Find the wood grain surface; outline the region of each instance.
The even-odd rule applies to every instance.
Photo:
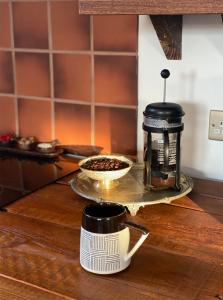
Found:
[[[182,56],[182,24],[183,20],[182,15],[177,15],[173,16],[165,15],[162,16],[158,15],[150,16],[153,25],[163,50],[167,59],[172,60],[180,60]]]
[[[192,14],[223,13],[223,0],[202,0],[178,0],[180,1],[172,0],[79,0],[79,12],[82,14],[134,14],[141,15],[145,14],[152,15],[158,15],[165,14],[163,15],[186,14]]]
[[[35,285],[30,284],[26,282],[17,280],[11,277],[0,274],[0,299],[17,300],[25,299],[34,300],[46,299],[51,300],[65,300],[74,299],[63,295],[58,294]]]
[[[94,275],[85,271],[80,267],[79,258],[80,229],[82,210],[90,201],[76,195],[69,186],[55,183],[41,189],[8,206],[5,212],[0,212],[0,300],[34,299],[49,300],[54,299],[107,300],[149,300],[215,300],[217,295],[223,295],[223,201],[222,197],[223,187],[221,182],[194,179],[194,190],[188,197],[184,197],[169,204],[160,204],[146,207],[140,210],[136,217],[128,217],[134,222],[147,226],[150,231],[150,235],[135,255],[129,268],[120,273],[107,276]],[[133,244],[139,236],[132,230],[131,235]],[[65,179],[64,183],[70,181]]]

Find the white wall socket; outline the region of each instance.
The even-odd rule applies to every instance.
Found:
[[[210,111],[209,120],[209,139],[214,140],[222,140],[223,142],[223,111],[217,110],[212,110]]]

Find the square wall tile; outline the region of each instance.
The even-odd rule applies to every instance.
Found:
[[[54,83],[55,97],[65,99],[72,99],[76,100],[89,101],[91,100],[91,60],[90,55],[84,55],[62,54],[55,54],[53,62],[54,62]]]
[[[52,29],[53,47],[55,49],[83,50],[87,50],[90,49],[90,16],[83,16],[79,15],[78,8],[78,0],[75,1],[61,1],[51,2]]]
[[[50,141],[52,138],[52,122],[51,105],[50,101],[41,100],[19,99],[18,100],[19,125],[19,132],[20,136],[24,136],[25,137],[30,136],[34,136],[41,141]]]
[[[15,133],[16,131],[16,124],[15,105],[15,101],[14,97],[8,97],[0,96],[0,134],[9,133]]]
[[[96,120],[95,128],[96,144],[103,147],[103,153],[119,153],[123,154],[136,155],[136,142],[137,126],[136,109],[115,108],[101,107],[96,107],[95,115],[96,114],[95,120]]]
[[[50,82],[49,59],[49,55],[44,53],[24,53],[16,52],[16,66],[17,88],[17,93],[21,95],[35,96],[46,97],[50,97]]]
[[[13,16],[14,38],[15,48],[27,48],[44,49],[48,49],[48,34],[47,11],[47,3],[39,1],[26,1],[22,2],[12,2],[13,8]]]
[[[122,16],[94,16],[93,19],[94,44],[94,50],[113,51],[137,51],[137,26],[138,28],[137,20],[137,16],[126,16],[120,15]]]
[[[56,138],[59,139],[60,143],[65,144],[91,144],[91,107],[87,105],[82,105],[62,103],[56,102],[55,105],[55,118]]]
[[[10,23],[10,16],[9,7],[9,3],[5,2],[1,2],[3,3],[0,3],[0,47],[11,47],[11,40]]]
[[[8,51],[0,51],[0,92],[5,93],[14,93],[14,81],[13,74],[12,57],[12,53]]]
[[[107,56],[95,55],[95,92],[96,102],[117,104],[132,105],[137,105],[137,64],[136,57],[132,56]]]

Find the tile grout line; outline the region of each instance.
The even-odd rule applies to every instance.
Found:
[[[50,49],[43,49],[23,48],[14,48],[10,47],[4,48],[6,47],[0,47],[0,51],[12,51],[14,50],[16,52],[35,53],[42,53],[63,54],[84,55],[91,54],[92,51],[90,50],[66,50],[60,49],[62,50]],[[107,50],[109,51],[94,51],[95,56],[96,55],[109,56],[137,56],[137,52],[125,52],[111,51]]]
[[[91,144],[94,145],[95,145],[95,81],[94,58],[94,44],[93,25],[93,16],[90,16],[90,40],[91,58]]]
[[[137,105],[121,105],[117,104],[101,103],[96,103],[95,106],[100,107],[106,107],[115,108],[130,109],[137,109]]]
[[[51,101],[51,98],[47,97],[31,96],[17,94],[3,93],[0,92],[0,96],[9,97],[14,97],[32,100],[37,101],[35,100],[46,101]],[[54,102],[70,104],[75,104],[82,105],[91,106],[91,102],[87,102],[82,100],[69,99],[57,98],[53,98]],[[107,107],[116,108],[131,109],[135,109],[138,107],[135,105],[124,105],[120,104],[104,103],[98,103],[100,102],[93,104],[97,107]]]
[[[8,3],[9,7],[10,25],[11,43],[11,47],[10,49],[12,57],[13,78],[14,80],[14,95],[13,93],[14,99],[15,117],[15,134],[18,135],[19,135],[19,117],[18,106],[17,87],[16,68],[15,47],[14,49],[14,39],[13,20],[13,16],[12,1],[9,1]]]
[[[107,50],[109,51],[94,51],[95,56],[96,55],[113,56],[137,56],[137,52],[125,52],[119,51],[121,52],[117,51],[111,51]]]
[[[136,137],[135,144],[136,156],[140,162],[139,146],[138,148],[139,138],[138,132],[139,122],[139,76],[138,72],[139,64],[139,16],[137,16],[137,29],[136,52],[136,88],[137,89],[136,94],[137,99],[136,100],[136,112],[135,110],[136,116],[136,129],[135,127]]]
[[[8,2],[9,6],[10,24],[11,43],[12,49],[11,51],[12,57],[13,77],[14,79],[14,95],[13,93],[14,98],[15,116],[15,133],[18,137],[19,133],[19,119],[18,102],[17,89],[17,85],[16,66],[16,61],[14,47],[14,37],[13,20],[13,16],[12,1],[10,1]],[[24,178],[23,169],[21,163],[19,163],[20,182],[20,188],[24,190]]]
[[[50,1],[48,0],[47,3],[47,14],[48,30],[48,34],[49,52],[49,62],[50,80],[50,86],[51,104],[51,136],[54,141],[55,137],[55,112],[54,93],[54,76],[53,71],[54,73],[53,64],[53,55],[52,51],[53,47],[52,36],[52,27],[51,8]]]

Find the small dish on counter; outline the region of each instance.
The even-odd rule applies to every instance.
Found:
[[[94,184],[96,188],[108,189],[112,188],[118,184],[116,180],[122,177],[128,173],[132,166],[133,162],[124,156],[118,155],[97,155],[84,159],[79,162],[79,166],[82,172],[88,177],[96,181]]]
[[[53,153],[53,152],[61,150],[60,151],[63,149],[56,149],[56,145],[57,146],[59,142],[58,140],[54,140],[50,142],[39,142],[35,144],[35,149],[39,152],[47,154]]]
[[[99,146],[93,145],[66,145],[60,144],[55,147],[58,149],[62,149],[64,150],[64,154],[67,154],[76,157],[82,158],[89,157],[97,155],[99,155],[101,151],[103,148]]]
[[[36,141],[36,138],[31,136],[26,138],[24,137],[18,138],[17,141],[17,147],[22,150],[30,150]]]
[[[42,153],[51,153],[55,151],[55,144],[50,142],[40,142],[42,143],[37,143],[36,146],[36,150]]]

